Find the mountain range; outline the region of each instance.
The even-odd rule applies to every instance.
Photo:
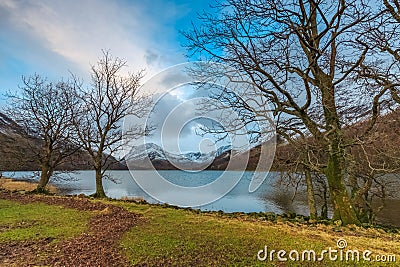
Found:
[[[215,169],[216,167],[214,163],[216,159],[227,158],[228,161],[232,150],[231,146],[220,146],[217,150],[206,153],[198,152],[187,152],[179,154],[166,151],[158,145],[153,143],[147,143],[142,145],[133,147],[130,152],[126,157],[126,162],[130,168],[141,169],[150,169],[154,168],[162,170],[173,169],[187,169],[192,170],[211,169]]]
[[[260,146],[253,147],[248,153],[236,151],[229,146],[223,146],[214,151],[208,153],[194,152],[189,152],[178,154],[165,151],[159,146],[153,143],[133,147],[125,159],[127,164],[114,158],[110,159],[115,163],[112,169],[127,169],[128,167],[138,169],[148,169],[171,170],[180,169],[197,170],[201,169],[214,170],[225,170],[230,162],[230,169],[235,169],[239,162],[247,161],[247,170],[255,170],[259,163],[260,151]],[[38,170],[39,166],[36,157],[39,147],[38,141],[37,148],[32,148],[32,140],[28,140],[21,127],[8,117],[0,112],[0,171],[13,170]],[[383,161],[394,168],[400,168],[400,152],[397,148],[400,141],[400,108],[382,116],[378,120],[374,128],[373,139],[367,149],[371,155],[371,160],[377,163]],[[272,170],[289,170],[291,165],[296,165],[299,151],[286,143],[278,142]],[[78,164],[64,164],[61,169],[91,169],[90,158],[85,151],[79,151],[71,161]],[[344,134],[351,136],[356,136],[367,126],[368,120],[344,128]],[[367,162],[361,157],[360,161]],[[312,138],[306,142],[313,142]],[[149,158],[150,162],[145,159]]]

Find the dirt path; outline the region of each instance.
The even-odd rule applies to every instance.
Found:
[[[140,223],[141,219],[139,215],[129,212],[120,207],[96,202],[95,203],[83,198],[64,197],[32,195],[25,195],[4,191],[0,191],[0,199],[14,200],[23,203],[41,202],[52,205],[58,205],[79,210],[90,211],[99,211],[97,215],[93,216],[90,221],[88,229],[80,235],[74,238],[65,240],[56,244],[52,243],[50,238],[33,241],[14,242],[0,243],[0,266],[110,266],[130,266],[128,261],[120,251],[118,247],[118,243],[123,234],[134,225]]]

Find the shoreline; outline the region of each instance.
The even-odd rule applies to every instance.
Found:
[[[37,182],[27,179],[18,179],[10,178],[2,176],[0,179],[0,189],[1,189],[12,192],[28,193],[36,189],[37,185]],[[50,194],[57,194],[61,191],[58,188],[53,185],[47,185],[46,187]]]
[[[240,214],[248,215],[258,217],[266,217],[262,214],[274,214],[274,215],[295,221],[308,222],[309,218],[308,214],[292,212],[289,211],[280,213],[272,212],[267,210],[245,211],[228,211],[213,209],[215,210],[203,210],[200,208],[187,208],[170,205],[166,203],[155,203],[149,202],[139,195],[137,196],[122,196],[121,198],[109,197],[107,198],[110,199],[120,201],[130,201],[140,203],[145,203],[152,205],[170,206],[174,208],[195,210],[196,212],[207,213],[228,214],[229,217],[236,216]],[[33,178],[31,176],[22,178],[3,177],[2,179],[7,179],[7,182],[4,188],[10,191],[19,191],[24,194],[35,190],[37,185],[37,177]],[[63,186],[55,185],[50,182],[47,186],[50,194],[55,194],[61,196],[79,196],[89,198],[91,193],[86,192],[80,193],[75,192],[69,188],[64,188]],[[391,220],[387,220],[385,216],[382,220],[378,217],[374,224],[364,224],[365,227],[375,227],[389,229],[400,229],[400,224]],[[324,224],[332,224],[332,220],[319,220]],[[0,182],[0,189],[3,188],[1,180]]]
[[[279,214],[272,212],[225,212],[221,210],[217,211],[204,211],[199,209],[187,207],[181,207],[164,203],[152,203],[148,202],[141,197],[126,197],[121,199],[111,198],[106,198],[105,200],[116,203],[131,203],[156,207],[187,211],[199,214],[208,214],[215,215],[222,218],[239,218],[245,220],[263,221],[275,223],[281,222],[298,224],[303,225],[324,225],[328,227],[331,226],[340,230],[340,226],[330,219],[324,220],[310,221],[309,216],[298,214],[292,212]],[[12,193],[25,194],[30,193],[36,188],[37,184],[36,182],[28,179],[22,180],[18,180],[11,178],[2,177],[0,180],[0,191],[3,190]],[[73,198],[79,198],[93,200],[97,199],[84,194],[62,194],[62,190],[52,185],[48,185],[47,187],[51,196]],[[378,224],[365,224],[359,227],[366,229],[379,229],[389,233],[400,233],[400,226],[390,225]],[[33,195],[41,195],[37,194],[33,193]]]
[[[163,204],[159,205],[134,203],[134,200],[91,199],[86,197],[12,193],[0,189],[0,195],[6,214],[18,214],[16,221],[21,223],[11,224],[5,231],[10,233],[18,232],[23,224],[26,233],[22,239],[13,240],[11,235],[4,237],[0,245],[4,255],[0,263],[14,263],[19,266],[28,261],[38,266],[51,266],[57,263],[64,266],[76,266],[78,261],[91,266],[195,266],[202,262],[201,266],[229,265],[248,266],[261,265],[255,256],[264,247],[284,249],[288,251],[295,248],[301,251],[312,249],[316,251],[321,251],[329,246],[335,247],[338,241],[343,239],[349,243],[351,249],[369,249],[377,255],[394,255],[395,259],[400,256],[398,242],[400,233],[376,228],[365,228],[352,225],[344,226],[320,223],[308,224],[278,218],[274,220],[263,220],[242,214],[226,214],[217,212],[205,213]],[[64,229],[70,229],[82,227],[71,236],[64,237]],[[151,251],[155,244],[164,249],[155,255]],[[324,266],[338,266],[334,263],[324,262]],[[42,219],[44,207],[48,218]],[[37,228],[37,222],[46,227]],[[51,232],[46,232],[47,227],[53,228]],[[309,266],[321,266],[310,262]],[[76,217],[79,221],[70,219]],[[1,218],[6,221],[7,216]],[[279,264],[275,258],[274,263]],[[106,262],[111,257],[112,261]]]

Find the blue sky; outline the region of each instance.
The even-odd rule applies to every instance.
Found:
[[[189,29],[192,21],[196,21],[196,13],[209,8],[210,1],[185,1],[181,0],[171,1],[163,0],[139,1],[77,0],[30,0],[0,0],[0,94],[4,104],[3,93],[8,90],[14,91],[21,83],[21,76],[37,73],[52,79],[58,79],[62,77],[68,77],[70,72],[84,78],[88,78],[90,65],[94,63],[101,54],[101,49],[110,49],[112,54],[126,59],[131,69],[136,70],[145,69],[147,74],[146,78],[169,66],[187,61],[185,57],[186,52],[182,45],[184,38],[179,34],[179,30]]]
[[[146,75],[141,83],[146,83],[156,74],[169,67],[192,60],[186,57],[185,39],[179,32],[192,29],[192,23],[198,24],[197,16],[204,11],[211,11],[210,5],[215,4],[215,0],[150,0],[114,0],[0,0],[0,107],[7,103],[4,93],[16,91],[22,82],[21,77],[37,74],[52,80],[71,77],[71,73],[81,78],[88,84],[90,80],[90,66],[95,63],[102,54],[101,49],[109,50],[113,55],[127,60],[130,72],[145,69]],[[214,145],[207,138],[213,139],[211,135],[203,137],[196,135],[199,126],[210,124],[210,120],[202,119],[192,120],[196,115],[196,105],[193,105],[184,112],[179,113],[180,118],[173,123],[184,120],[186,124],[178,126],[180,130],[178,139],[181,152],[196,151],[203,150],[207,152],[220,146],[229,144],[232,140],[227,140]],[[195,89],[184,86],[173,90],[160,102],[153,119],[161,124],[169,112],[184,102],[199,96]],[[149,141],[160,144],[160,127]],[[166,140],[176,140],[176,131],[174,134],[166,135]]]
[[[37,73],[51,80],[55,80],[69,77],[72,73],[89,83],[90,65],[95,63],[100,56],[102,49],[110,50],[113,56],[117,56],[126,59],[131,71],[145,69],[146,73],[143,82],[165,68],[187,61],[186,50],[182,45],[185,41],[179,31],[192,29],[191,22],[196,23],[197,14],[205,10],[210,10],[210,5],[214,1],[188,1],[180,0],[170,1],[166,0],[136,1],[121,0],[115,1],[99,0],[0,0],[0,106],[6,103],[4,94],[9,91],[16,91],[21,83],[21,77]],[[203,139],[195,134],[197,121],[189,121],[195,110],[187,112],[188,122],[183,128],[179,137],[180,148],[184,151],[198,151]],[[177,105],[183,101],[182,96],[186,93],[177,89],[169,98],[170,103]],[[163,114],[170,111],[170,105],[163,110],[160,101],[159,114]],[[159,143],[159,136],[148,141]],[[186,94],[187,99],[190,95]]]

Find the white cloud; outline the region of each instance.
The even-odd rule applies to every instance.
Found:
[[[185,60],[176,53],[180,49],[179,44],[174,42],[174,29],[164,25],[162,21],[154,19],[146,11],[146,7],[141,1],[127,2],[100,0],[69,1],[57,0],[22,1],[3,0],[0,4],[0,11],[7,14],[7,27],[14,28],[13,34],[19,35],[19,38],[38,46],[37,51],[43,49],[57,56],[48,55],[48,59],[60,57],[71,63],[73,69],[77,68],[81,71],[88,72],[90,65],[95,63],[101,54],[101,49],[110,49],[112,54],[126,59],[130,67],[136,70],[146,68],[146,72],[150,75],[155,73],[171,64]],[[171,6],[170,13],[162,11],[165,19],[173,19],[172,15],[179,14],[179,6]],[[0,23],[5,23],[3,18]]]
[[[2,6],[9,9],[12,9],[16,8],[16,3],[12,0],[2,0],[4,1],[0,2],[0,6]]]

